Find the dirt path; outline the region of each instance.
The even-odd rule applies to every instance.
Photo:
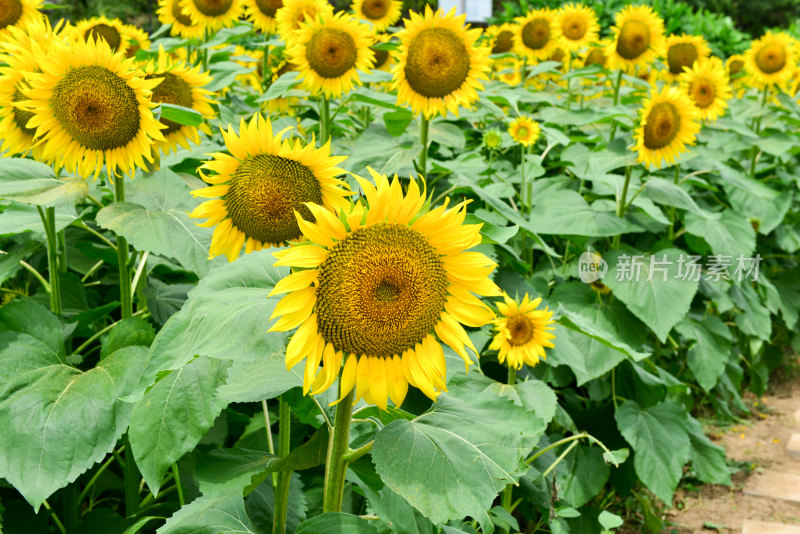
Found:
[[[800,431],[800,422],[796,421],[795,414],[800,408],[800,377],[795,377],[792,381],[779,384],[760,399],[751,398],[751,403],[759,415],[740,424],[710,433],[713,440],[727,450],[728,458],[754,466],[752,471],[744,469],[733,477],[733,487],[708,485],[694,491],[686,489],[679,490],[675,499],[676,507],[667,512],[668,525],[663,532],[670,534],[711,533],[716,531],[728,534],[740,534],[745,520],[765,521],[800,526],[800,503],[746,495],[742,491],[747,480],[752,474],[767,469],[800,475],[800,459],[789,456],[785,449],[791,435]]]

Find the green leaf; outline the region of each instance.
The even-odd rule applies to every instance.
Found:
[[[651,199],[653,202],[667,206],[671,206],[690,211],[694,213],[702,213],[702,211],[689,194],[678,185],[662,178],[651,176],[647,180],[641,194],[643,197]]]
[[[163,102],[159,104],[160,120],[168,120],[182,125],[196,127],[203,123],[203,115],[193,109],[173,104]]]
[[[604,510],[599,514],[598,519],[599,522],[604,529],[608,530],[619,527],[623,525],[623,519],[619,516],[610,512]]]
[[[195,475],[199,485],[199,491],[205,495],[233,490],[241,491],[251,485],[255,476],[271,470],[278,460],[276,456],[267,454],[262,451],[240,448],[214,449],[205,454],[197,463]]]
[[[431,141],[438,143],[444,146],[456,149],[463,149],[466,143],[463,130],[454,124],[442,121],[432,121],[429,127],[429,137]]]
[[[246,513],[244,501],[240,492],[233,491],[199,497],[189,504],[181,508],[161,527],[157,530],[157,534],[223,534],[227,533],[242,534],[255,534]]]
[[[563,315],[560,324],[585,335],[638,361],[648,357],[650,353],[640,352],[635,350],[629,345],[620,339],[613,331],[604,329],[600,324],[593,323],[591,319],[579,313],[572,312],[560,305],[559,312]]]
[[[385,485],[379,494],[364,485],[361,486],[370,505],[374,509],[375,513],[391,532],[400,532],[404,534],[422,534],[433,531],[433,525],[409,504],[405,499],[393,492]],[[423,523],[424,527],[421,533],[419,523]]]
[[[413,114],[407,110],[394,110],[383,113],[382,117],[387,130],[391,135],[397,137],[403,134],[413,119]]]
[[[134,407],[130,422],[129,439],[139,469],[152,492],[157,495],[163,477],[170,465],[192,450],[212,426],[216,418],[227,403],[217,395],[216,388],[224,382],[226,362],[204,357],[198,357],[183,367],[172,372],[154,385]]]
[[[271,534],[273,530],[274,500],[274,489],[270,477],[256,487],[254,491],[245,498],[246,511],[256,531],[262,534]],[[306,519],[308,507],[306,496],[303,490],[303,484],[298,474],[292,473],[289,490],[286,523],[286,532],[295,532],[299,524]]]
[[[731,485],[730,471],[727,466],[725,449],[714,444],[704,433],[700,422],[690,415],[688,419],[689,427],[689,437],[691,445],[690,457],[694,469],[700,479],[704,482],[714,484]]]
[[[16,275],[22,267],[19,262],[28,258],[41,248],[41,244],[36,242],[29,242],[24,244],[8,243],[4,244],[5,250],[0,251],[0,284]]]
[[[54,362],[66,363],[61,326],[58,318],[42,305],[30,299],[16,299],[0,308],[0,332],[7,331],[27,334],[46,346],[48,350],[55,357]],[[1,374],[4,366],[0,366]],[[6,375],[6,380],[12,377]]]
[[[57,179],[50,166],[33,160],[18,158],[3,158],[0,162],[0,199],[9,200],[40,206],[73,205],[82,201],[88,193],[88,186],[87,181],[79,177],[69,177],[65,180]]]
[[[689,425],[686,411],[683,407],[670,401],[664,402],[643,410],[639,406],[635,401],[627,401],[616,410],[615,417],[619,431],[634,450],[634,464],[637,475],[648,488],[667,504],[671,503],[673,493],[680,479],[683,467],[688,461],[690,457]]]
[[[619,250],[611,251],[604,256],[604,260],[608,262],[609,270],[603,281],[626,306],[630,311],[651,328],[658,338],[664,343],[674,325],[686,315],[699,285],[699,280],[683,280],[679,276],[682,265],[678,260],[689,256],[682,251],[674,248],[661,250],[651,255],[640,255]]]
[[[152,326],[146,321],[138,317],[131,317],[122,320],[113,327],[101,346],[100,357],[101,360],[110,354],[124,347],[137,345],[149,348],[155,336],[155,332]]]
[[[140,372],[145,351],[142,347],[128,347],[109,356],[93,369],[83,372],[61,363],[50,353],[29,352],[17,355],[19,347],[4,350],[0,341],[0,368],[5,367],[7,358],[26,357],[38,363],[5,384],[6,388],[0,392],[0,428],[5,429],[0,435],[0,476],[10,482],[35,509],[58,489],[67,485],[109,453],[127,428],[132,406],[118,399],[126,394]],[[28,350],[35,351],[36,347],[29,346]]]
[[[585,504],[601,491],[608,479],[611,470],[603,458],[603,451],[598,447],[580,445],[561,462],[556,469],[556,480],[560,488],[559,494],[562,499],[575,508],[579,508]]]
[[[297,527],[296,534],[378,534],[378,531],[373,527],[371,523],[357,516],[338,512],[336,513],[327,513],[317,516],[302,523]]]
[[[761,302],[758,296],[749,281],[740,285],[732,284],[729,290],[729,295],[740,312],[735,315],[735,321],[740,330],[747,335],[757,337],[764,341],[769,342],[772,330],[772,324],[769,311]]]
[[[543,201],[536,204],[530,213],[530,223],[536,230],[538,234],[551,235],[570,235],[600,237],[614,236],[622,233],[643,232],[642,228],[618,217],[612,211],[601,211],[593,209],[581,195],[571,190],[554,191]]]
[[[747,218],[732,210],[724,210],[720,216],[706,216],[693,213],[687,213],[684,220],[687,233],[704,239],[711,247],[714,254],[724,255],[736,257],[741,254],[748,257],[755,251],[755,231]]]
[[[676,325],[677,332],[693,341],[688,350],[688,364],[699,384],[707,393],[715,386],[723,372],[730,355],[732,343],[732,336],[729,329],[718,316],[706,316],[699,319],[693,316],[688,316]]]
[[[435,523],[468,516],[476,517],[486,532],[493,530],[487,512],[495,496],[509,483],[515,482],[524,468],[523,459],[542,432],[528,430],[540,428],[534,414],[508,400],[486,391],[476,392],[473,387],[461,384],[467,377],[461,375],[450,381],[450,391],[441,395],[438,404],[430,411],[412,421],[397,420],[378,431],[372,451],[372,459],[383,482]]]
[[[271,354],[267,357],[252,361],[235,361],[228,370],[228,379],[219,391],[221,397],[232,402],[251,402],[272,399],[291,389],[302,385],[304,379],[296,367],[290,371],[286,370],[285,355],[282,351]]]
[[[31,230],[37,240],[44,241],[45,233],[42,221],[36,206],[13,201],[2,210],[0,220],[0,236],[16,234]],[[69,205],[58,205],[55,211],[55,221],[56,231],[63,230],[78,218],[75,208]]]

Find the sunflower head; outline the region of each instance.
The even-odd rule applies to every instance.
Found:
[[[703,37],[694,35],[687,35],[670,35],[667,39],[665,45],[666,55],[665,59],[667,68],[664,74],[668,81],[676,81],[679,76],[684,72],[684,68],[690,67],[698,60],[707,58],[710,54],[710,50]]]
[[[499,129],[494,128],[487,131],[483,134],[482,139],[483,146],[490,150],[499,150],[502,143],[502,135]]]
[[[636,144],[633,149],[639,152],[639,160],[660,169],[663,160],[671,164],[675,162],[677,155],[685,151],[687,145],[693,145],[700,128],[698,111],[686,94],[676,87],[666,86],[659,91],[654,90],[642,108],[640,125],[636,132]]]
[[[252,22],[255,28],[265,34],[269,34],[274,33],[277,29],[276,13],[283,5],[283,0],[243,0],[245,11],[244,13],[247,19]]]
[[[604,40],[599,42],[593,43],[582,52],[580,56],[582,60],[582,65],[585,67],[596,65],[601,67],[605,67],[607,63],[607,49],[608,43]]]
[[[750,48],[745,52],[744,59],[745,68],[752,78],[755,85],[761,87],[775,85],[781,86],[790,81],[796,67],[797,62],[794,39],[786,33],[769,31],[758,40],[752,42]]]
[[[483,89],[479,80],[488,78],[490,48],[477,45],[481,29],[468,29],[464,24],[466,15],[456,16],[454,9],[446,14],[441,10],[434,12],[427,5],[423,16],[412,12],[405,22],[405,28],[396,34],[401,41],[397,56],[398,61],[393,70],[394,77],[392,88],[398,89],[398,105],[409,104],[415,114],[422,112],[427,119],[438,115],[446,116],[448,111],[457,115],[459,106],[468,106],[479,98],[476,89]]]
[[[193,25],[198,25],[209,30],[215,30],[224,27],[230,27],[241,17],[243,9],[242,0],[181,0],[179,6],[184,14],[189,16]]]
[[[556,19],[556,23],[560,30],[561,38],[561,46],[569,52],[576,51],[596,41],[599,33],[599,25],[597,21],[597,16],[592,8],[579,4],[570,3],[565,5],[557,12]]]
[[[318,17],[324,14],[333,15],[333,7],[325,0],[283,0],[283,6],[277,11],[275,16],[278,32],[283,39],[288,43],[293,33],[300,28],[301,24],[308,20],[314,20]]]
[[[687,69],[679,78],[681,86],[690,98],[699,111],[701,120],[713,121],[723,114],[729,100],[732,96],[732,92],[726,72],[721,60],[715,57],[711,57],[706,59],[697,61],[692,67]]]
[[[123,24],[122,31],[122,39],[126,46],[126,55],[130,58],[134,58],[139,50],[149,50],[151,45],[148,34],[140,28],[127,24]]]
[[[658,55],[662,55],[664,40],[664,29],[663,22],[649,6],[631,5],[623,9],[615,15],[615,24],[612,28],[614,38],[607,49],[607,54],[611,68],[620,68],[628,72],[633,71],[636,66],[648,67]]]
[[[330,156],[330,143],[317,149],[311,144],[302,147],[298,139],[293,143],[282,139],[284,131],[274,135],[270,121],[257,113],[249,123],[241,121],[238,135],[230,128],[222,133],[230,155],[215,152],[212,159],[200,168],[215,173],[210,175],[202,172],[201,177],[212,186],[193,191],[194,196],[213,199],[200,204],[190,215],[194,218],[209,218],[202,226],[216,226],[210,249],[211,258],[224,253],[230,261],[237,259],[244,245],[246,253],[268,246],[283,246],[286,242],[300,240],[303,233],[294,212],[301,214],[301,220],[315,221],[315,216],[306,204],[311,203],[330,209],[340,205],[347,193],[344,185],[336,176],[345,172],[336,166],[346,158]]]
[[[354,0],[351,7],[356,17],[372,24],[375,31],[380,32],[386,30],[400,19],[403,4],[401,0]]]
[[[545,348],[554,348],[553,340],[556,336],[550,332],[554,329],[553,313],[546,307],[542,310],[537,309],[543,299],[539,298],[530,300],[527,293],[519,303],[503,292],[504,302],[496,304],[500,315],[494,322],[496,333],[489,348],[498,351],[498,362],[512,368],[521,369],[523,364],[533,367],[542,359],[546,359]]]
[[[30,24],[35,22],[43,16],[39,9],[43,0],[0,0],[0,36],[6,36],[8,29],[14,27],[24,29]]]
[[[161,23],[171,25],[170,33],[173,35],[178,35],[186,39],[198,38],[203,36],[204,30],[203,26],[199,24],[194,24],[190,16],[185,13],[181,5],[182,0],[159,0],[159,7],[157,11],[157,15]]]
[[[371,170],[373,182],[358,178],[364,198],[333,213],[309,204],[317,220],[311,223],[298,216],[298,221],[309,242],[275,253],[278,265],[291,266],[295,272],[277,283],[272,293],[288,293],[276,306],[272,317],[280,317],[270,331],[296,330],[286,348],[287,368],[306,358],[304,391],[317,394],[331,387],[344,361],[340,384],[342,398],[355,388],[355,396],[385,409],[389,398],[399,407],[411,384],[433,400],[445,389],[446,365],[441,343],[449,345],[468,364],[472,361],[465,349],[478,353],[462,326],[480,327],[493,319],[494,313],[475,295],[500,295],[497,286],[488,278],[496,265],[483,254],[467,250],[480,243],[480,225],[463,225],[467,206],[463,202],[449,209],[446,204],[425,212],[426,197],[414,180],[410,181],[405,194],[397,177],[391,181]]]
[[[540,127],[538,123],[529,117],[525,116],[519,116],[510,123],[509,128],[509,133],[514,141],[526,147],[533,145],[537,141],[540,134]]]
[[[522,80],[522,76],[521,72],[522,68],[522,61],[512,58],[496,60],[493,63],[493,67],[495,71],[496,78],[509,85],[515,86],[520,84]]]
[[[98,40],[102,40],[106,42],[113,52],[126,52],[128,47],[124,25],[119,19],[109,19],[102,16],[80,21],[77,23],[73,30],[75,37],[88,42]]]
[[[507,23],[497,26],[490,26],[486,31],[486,35],[489,37],[491,45],[491,54],[498,54],[512,52],[514,45],[514,29],[512,24]]]
[[[539,61],[547,60],[559,44],[561,37],[561,30],[556,21],[556,13],[548,8],[530,10],[525,16],[516,18],[514,41],[517,54],[526,57],[530,60]]]

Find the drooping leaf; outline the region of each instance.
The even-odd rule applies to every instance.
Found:
[[[60,205],[72,206],[82,201],[88,193],[87,181],[79,177],[69,177],[63,180],[55,177],[52,167],[43,163],[29,159],[17,158],[3,158],[0,162],[0,199],[17,201],[23,203],[45,207]]]
[[[556,479],[560,489],[560,497],[567,503],[576,508],[581,507],[601,491],[608,479],[610,472],[610,468],[603,458],[603,452],[598,446],[590,446],[580,445],[571,452],[558,466],[556,470]]]
[[[157,530],[157,534],[255,534],[251,523],[246,513],[244,501],[240,492],[232,491],[222,493],[202,496],[182,508],[169,518],[165,524]]]
[[[699,319],[695,317],[685,317],[675,328],[684,336],[695,341],[690,346],[687,353],[688,359],[688,364],[699,384],[706,392],[710,391],[718,381],[724,371],[726,363],[729,358],[732,342],[732,336],[729,329],[719,317],[710,315]]]
[[[693,417],[689,416],[688,420],[689,426],[689,437],[691,446],[690,455],[693,468],[703,482],[714,484],[731,485],[731,473],[727,466],[725,449],[713,443],[704,433],[701,423]]]

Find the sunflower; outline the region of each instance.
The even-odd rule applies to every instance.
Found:
[[[505,24],[489,26],[485,31],[485,35],[487,35],[490,40],[491,48],[491,54],[499,54],[512,52],[514,47],[514,28],[512,24],[508,23],[503,23]]]
[[[607,40],[603,40],[590,44],[580,55],[580,65],[587,67],[593,65],[597,65],[601,67],[606,67],[607,63],[607,47],[609,43]]]
[[[553,313],[546,307],[542,310],[536,309],[541,302],[541,298],[530,300],[527,293],[521,302],[517,302],[505,293],[503,293],[505,303],[497,303],[497,308],[501,315],[494,322],[496,333],[488,349],[498,351],[498,362],[518,370],[522,368],[523,364],[533,367],[542,359],[546,359],[545,348],[554,348],[552,341],[556,336],[549,332],[554,329]]]
[[[370,49],[373,38],[369,28],[348,14],[342,13],[331,14],[326,12],[314,19],[307,19],[293,35],[290,40],[287,52],[292,61],[298,68],[298,79],[302,78],[302,86],[312,93],[322,93],[331,99],[350,91],[354,84],[361,84],[357,71],[367,72],[371,70],[374,55]]]
[[[345,361],[340,382],[341,400],[355,388],[355,397],[386,410],[388,396],[397,407],[402,403],[410,383],[434,401],[440,391],[446,391],[446,366],[441,341],[450,346],[469,365],[472,361],[465,348],[479,355],[461,324],[478,328],[493,320],[495,314],[474,295],[495,296],[501,293],[489,277],[496,265],[482,253],[467,250],[481,243],[480,225],[464,225],[466,201],[447,210],[447,204],[423,213],[426,197],[415,181],[410,180],[405,196],[396,175],[392,181],[370,169],[374,184],[357,176],[365,198],[333,214],[310,204],[316,218],[315,224],[297,218],[302,230],[311,242],[276,252],[277,265],[292,266],[296,271],[277,283],[271,294],[287,293],[276,306],[272,318],[281,317],[269,331],[285,331],[297,328],[286,348],[286,362],[289,369],[305,358],[304,393],[317,394],[331,387]]]
[[[294,31],[298,30],[300,26],[307,18],[312,20],[323,14],[333,15],[333,7],[325,0],[284,0],[283,7],[277,11],[275,16],[278,32],[286,42],[290,38]]]
[[[663,74],[665,80],[671,82],[675,82],[684,71],[684,67],[691,67],[696,61],[707,58],[710,54],[710,50],[705,40],[702,36],[684,34],[680,36],[676,35],[671,35],[666,39],[665,50],[666,69]]]
[[[169,24],[172,26],[170,32],[173,35],[179,35],[186,39],[192,39],[202,37],[204,33],[204,29],[202,25],[193,23],[191,17],[183,12],[181,5],[181,0],[159,0],[159,7],[157,11],[157,15],[160,21],[164,24]]]
[[[140,50],[149,50],[151,45],[148,34],[143,30],[135,26],[123,24],[122,33],[122,38],[126,45],[126,55],[129,57],[135,57],[137,52]]]
[[[700,119],[706,121],[714,121],[720,116],[724,114],[727,102],[732,96],[732,92],[726,72],[721,60],[715,57],[711,57],[706,59],[697,61],[692,67],[687,69],[679,78],[681,86],[691,99],[700,112]]]
[[[376,32],[384,31],[394,24],[400,19],[403,2],[400,0],[354,0],[351,7],[356,16],[362,20],[370,22],[373,26]]]
[[[481,33],[481,29],[468,29],[464,24],[466,15],[455,16],[455,8],[446,14],[441,9],[434,12],[427,6],[423,15],[412,12],[409,19],[405,19],[405,28],[396,34],[401,41],[397,55],[398,63],[394,66],[392,89],[398,89],[398,105],[409,104],[415,114],[422,113],[427,119],[439,114],[445,116],[448,111],[457,116],[459,106],[469,106],[478,99],[477,89],[483,88],[479,80],[488,78],[490,48],[476,45]]]
[[[265,34],[273,34],[277,29],[277,23],[275,17],[277,12],[283,5],[283,0],[243,0],[245,10],[244,14],[247,19],[252,22],[255,28]]]
[[[533,61],[543,61],[548,59],[553,53],[561,38],[561,30],[556,21],[556,13],[548,8],[530,10],[525,16],[516,18],[517,24],[515,28],[514,43],[517,54],[524,56]]]
[[[0,0],[0,36],[4,37],[8,35],[8,28],[15,27],[25,29],[30,23],[35,22],[43,16],[39,9],[43,0]]]
[[[206,30],[216,30],[220,28],[233,26],[241,16],[243,9],[242,0],[181,0],[179,5],[183,13],[189,15],[193,24],[201,26]]]
[[[232,127],[222,133],[230,154],[215,153],[212,160],[204,164],[201,169],[214,172],[214,175],[200,174],[212,186],[192,191],[193,196],[214,199],[201,203],[190,215],[196,218],[209,218],[202,226],[216,226],[210,249],[210,257],[225,254],[230,262],[239,256],[243,245],[246,253],[269,246],[282,246],[288,241],[297,241],[303,236],[294,212],[311,221],[318,215],[307,207],[308,202],[330,209],[340,206],[348,193],[344,185],[336,176],[345,172],[336,166],[347,158],[330,156],[330,142],[319,148],[314,148],[314,143],[304,146],[296,139],[294,143],[281,139],[285,130],[274,136],[271,122],[257,113],[248,124],[243,118],[237,136]]]
[[[147,64],[142,70],[145,80],[162,80],[153,90],[151,98],[153,102],[177,105],[195,110],[202,115],[204,119],[211,119],[215,114],[208,96],[213,94],[201,88],[212,81],[210,75],[201,71],[199,66],[190,68],[182,61],[173,59],[160,47],[158,57]],[[189,149],[188,139],[199,145],[200,140],[197,127],[182,125],[167,119],[160,119],[161,124],[166,128],[161,132],[166,140],[158,143],[158,148],[167,154],[172,150],[177,150],[177,144]]]
[[[378,33],[374,35],[375,43],[371,48],[374,55],[374,60],[373,69],[377,70],[390,71],[395,61],[394,55],[390,50],[379,48],[375,45],[382,45],[390,42],[392,35],[387,33]]]
[[[563,6],[557,11],[556,18],[556,25],[560,28],[561,38],[561,46],[569,52],[577,51],[589,45],[597,40],[599,32],[599,25],[597,21],[597,16],[592,8],[579,4],[570,3]]]
[[[73,30],[75,37],[85,41],[104,40],[109,46],[112,52],[126,52],[128,47],[128,41],[124,37],[125,33],[124,24],[118,19],[108,19],[103,16],[79,21],[75,26]]]
[[[677,87],[666,86],[658,92],[653,92],[642,108],[640,126],[636,132],[636,143],[634,150],[638,151],[638,160],[660,169],[663,160],[674,164],[677,155],[686,150],[686,145],[693,145],[700,127],[698,120],[699,112],[687,95]]]
[[[753,84],[759,87],[774,85],[782,86],[791,80],[796,66],[795,44],[793,38],[786,33],[769,31],[758,40],[752,42],[750,48],[744,53],[744,61],[746,70],[752,77]]]
[[[609,66],[613,69],[621,69],[627,72],[632,72],[636,66],[649,67],[656,57],[663,55],[664,37],[664,29],[663,22],[649,6],[637,5],[629,5],[615,15],[615,24],[612,28],[614,36],[607,49],[606,54],[609,60]]]
[[[522,61],[512,58],[501,60],[497,60],[493,62],[493,66],[496,72],[496,78],[511,86],[515,86],[520,84],[522,80],[522,76],[521,72],[522,68]]]
[[[152,114],[151,92],[159,81],[142,79],[135,70],[134,61],[120,53],[114,54],[104,39],[90,42],[78,40],[71,43],[51,42],[49,53],[40,59],[39,66],[43,72],[29,74],[26,78],[31,87],[23,92],[27,100],[16,103],[20,108],[34,114],[27,124],[27,128],[36,128],[36,137],[42,138],[44,160],[84,176],[93,174],[97,178],[105,162],[110,178],[120,169],[133,177],[136,166],[145,167],[145,159],[152,161],[152,142],[165,140],[160,132],[162,127]]]
[[[526,116],[519,116],[510,123],[509,128],[509,133],[514,141],[526,147],[533,145],[537,141],[540,134],[540,128],[537,122]]]

